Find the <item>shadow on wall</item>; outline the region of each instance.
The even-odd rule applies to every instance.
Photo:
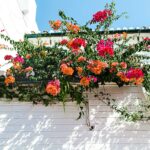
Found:
[[[33,106],[31,103],[27,103],[9,102],[11,103],[1,102],[0,105],[0,149],[3,150],[43,150],[94,150],[150,150],[150,126],[149,122],[136,122],[138,123],[126,122],[119,119],[117,114],[114,112],[107,106],[99,101],[91,94],[90,97],[90,113],[91,123],[95,125],[95,129],[91,131],[89,129],[85,123],[85,118],[78,120],[76,120],[79,111],[74,102],[67,102],[66,107],[65,113],[61,104],[57,104],[47,107],[41,105],[37,105]],[[136,88],[134,93],[134,91],[126,93],[126,97],[119,91],[120,95],[119,95],[111,89],[113,97],[116,93],[116,97],[124,97],[119,103],[123,104],[123,100],[126,102],[132,99],[136,96],[140,98],[141,94]]]

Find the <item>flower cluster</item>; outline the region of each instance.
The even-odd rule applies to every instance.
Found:
[[[6,60],[10,60],[14,57],[11,55],[5,55],[4,59]]]
[[[119,62],[121,63],[116,62],[112,62],[110,67],[111,69],[110,68],[110,73],[117,72],[118,71],[117,68],[122,69],[126,69],[127,67],[127,63],[125,62]]]
[[[61,27],[62,23],[60,20],[55,20],[57,21],[49,21],[50,26],[55,30],[57,30]]]
[[[114,55],[113,42],[109,39],[105,40],[101,39],[98,43],[97,45],[97,49],[99,56],[106,57],[108,55],[112,57]]]
[[[24,63],[24,59],[20,56],[17,54],[16,57],[14,57],[11,55],[5,55],[4,59],[7,60],[11,60],[15,63],[19,63],[23,64]]]
[[[68,48],[70,48],[74,50],[79,50],[82,45],[85,49],[86,45],[86,41],[84,39],[80,38],[76,38],[72,40],[70,40],[67,44]]]
[[[80,31],[80,27],[74,24],[68,23],[67,22],[66,28],[67,26],[67,30],[71,32],[76,34]]]
[[[60,81],[58,80],[53,80],[49,82],[46,87],[46,91],[47,93],[52,95],[53,96],[57,96],[60,92],[61,88],[60,90]]]
[[[93,22],[103,22],[109,17],[112,15],[112,11],[110,10],[104,9],[106,10],[99,11],[93,15],[92,23]]]
[[[108,64],[104,62],[102,62],[99,60],[90,60],[88,63],[87,68],[93,73],[97,75],[101,73],[103,69],[104,69],[109,66],[108,65]]]
[[[13,58],[13,62],[15,63],[19,63],[23,64],[24,62],[24,58],[20,57],[22,56],[17,55],[17,56]]]
[[[5,81],[6,86],[10,85],[8,84],[13,84],[15,82],[15,78],[14,77],[10,75],[11,76],[6,77],[4,83]]]
[[[144,80],[144,75],[143,71],[139,68],[131,68],[126,72],[118,72],[117,74],[118,78],[119,76],[121,80],[125,82],[131,82],[137,85],[142,83]]]
[[[61,72],[65,75],[73,75],[74,71],[72,67],[68,67],[67,64],[61,64],[60,68]]]
[[[13,75],[12,77],[13,73],[13,69],[15,72],[16,73],[25,73],[27,78],[32,71],[33,71],[33,67],[29,66],[27,67],[23,66],[26,62],[25,63],[25,59],[21,56],[17,54],[15,57],[14,57],[10,55],[6,55],[5,54],[4,59],[8,61],[8,60],[12,63],[12,67],[8,69],[7,68],[5,82],[6,85],[12,84],[15,82],[15,78]],[[31,54],[27,54],[25,58],[29,60],[31,58]]]

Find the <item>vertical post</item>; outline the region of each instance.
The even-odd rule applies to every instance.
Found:
[[[91,125],[90,119],[90,115],[89,102],[88,94],[90,93],[86,92],[85,95],[86,96],[85,109],[86,109],[85,112],[86,125],[89,127],[89,130],[93,130],[94,128],[95,127]]]

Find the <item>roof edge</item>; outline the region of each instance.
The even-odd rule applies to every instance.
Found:
[[[52,37],[65,36],[66,34],[67,33],[60,32],[56,32],[54,33],[39,33],[35,34],[37,33],[31,34],[25,34],[24,38],[28,38],[26,39],[30,38],[34,38],[47,37]],[[110,30],[109,32],[110,34],[121,33],[126,32],[131,34],[138,33],[150,33],[150,29],[129,29],[125,30],[126,29],[122,30]],[[104,32],[105,31],[100,31],[97,33],[99,33],[103,34]],[[84,32],[80,32],[80,34],[84,34]]]

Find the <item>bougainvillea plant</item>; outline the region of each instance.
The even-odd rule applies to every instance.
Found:
[[[0,97],[14,98],[16,97],[21,101],[32,101],[35,103],[43,102],[47,105],[54,102],[59,101],[65,103],[69,95],[72,100],[77,102],[81,109],[82,110],[85,103],[87,102],[85,98],[84,91],[98,88],[99,84],[104,84],[108,82],[114,82],[120,87],[126,85],[137,85],[142,84],[149,93],[150,91],[150,83],[149,64],[140,63],[142,59],[148,59],[147,57],[136,55],[137,52],[142,51],[149,51],[150,40],[149,38],[141,39],[137,35],[137,43],[131,45],[130,40],[132,41],[132,37],[128,37],[128,33],[117,34],[111,35],[109,29],[114,21],[118,20],[123,14],[119,15],[116,15],[115,4],[111,3],[106,5],[104,10],[96,12],[86,24],[81,26],[73,18],[67,17],[61,10],[59,13],[61,20],[49,21],[50,26],[55,30],[61,32],[65,35],[64,39],[49,47],[44,44],[33,45],[26,39],[20,42],[16,42],[12,40],[7,36],[1,35],[2,38],[10,42],[17,51],[18,54],[14,57],[10,55],[5,55],[5,60],[13,65],[6,71],[6,75],[0,77],[1,84],[0,89]],[[119,112],[127,118],[134,120],[141,119],[144,117],[141,113],[137,114],[130,114],[123,109],[119,109],[113,104],[112,108]]]

